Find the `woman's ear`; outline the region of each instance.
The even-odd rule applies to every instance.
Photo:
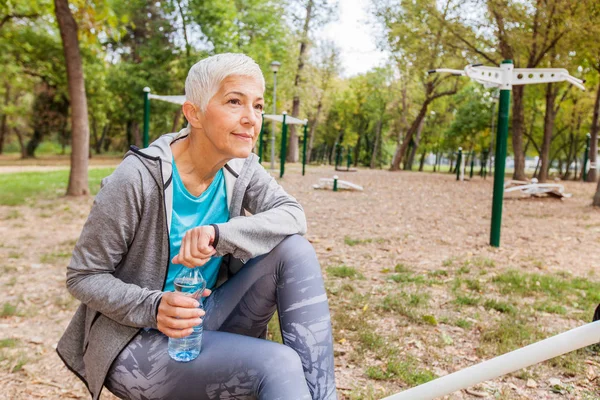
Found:
[[[190,125],[195,128],[199,128],[202,126],[200,116],[199,108],[195,105],[189,101],[185,101],[182,106],[182,111]]]

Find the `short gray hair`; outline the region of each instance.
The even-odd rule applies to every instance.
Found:
[[[188,73],[185,84],[185,90],[186,100],[191,102],[197,106],[204,112],[210,99],[216,94],[219,89],[221,82],[230,75],[238,75],[249,76],[254,78],[261,82],[264,90],[265,86],[264,76],[258,64],[250,57],[244,54],[238,53],[222,53],[203,59],[192,66]]]

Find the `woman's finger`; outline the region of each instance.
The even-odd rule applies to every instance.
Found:
[[[189,336],[193,331],[193,329],[191,328],[180,330],[163,327],[163,328],[159,330],[167,336],[171,338],[181,338]]]

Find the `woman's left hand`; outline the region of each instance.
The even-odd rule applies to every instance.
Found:
[[[187,231],[182,240],[179,254],[172,259],[173,264],[182,264],[189,268],[205,265],[216,252],[216,251],[212,245],[215,238],[215,228],[207,224],[207,226],[201,226]]]

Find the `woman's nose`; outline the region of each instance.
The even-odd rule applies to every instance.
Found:
[[[248,112],[247,110],[242,117],[241,121],[243,125],[244,124],[254,126],[256,125],[258,121],[258,117],[254,111],[254,109],[253,109]]]

